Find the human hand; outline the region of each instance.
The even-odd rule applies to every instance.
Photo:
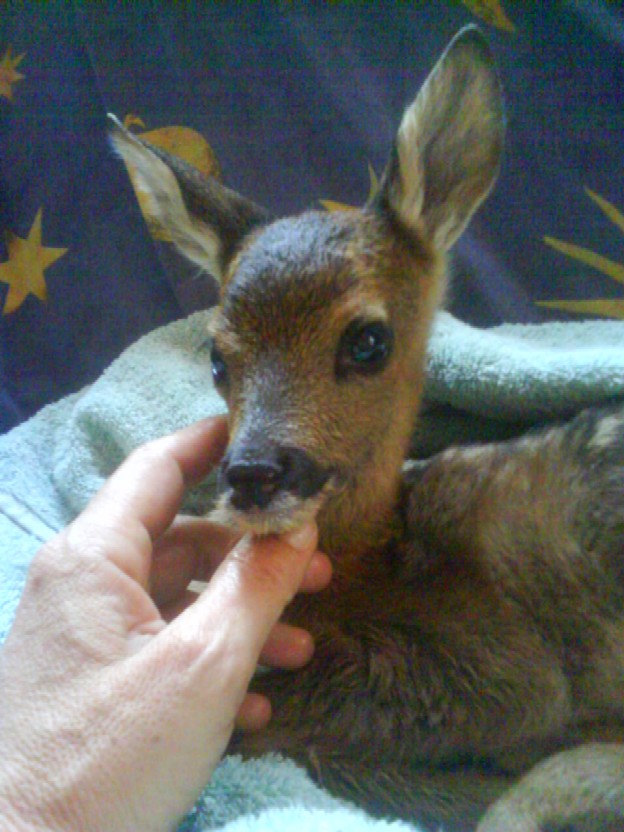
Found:
[[[315,553],[316,531],[312,525],[283,538],[243,539],[221,560],[232,542],[230,533],[201,519],[175,518],[186,486],[202,479],[221,454],[226,442],[226,424],[219,418],[201,423],[140,448],[120,467],[76,521],[40,550],[33,562],[12,630],[0,654],[0,813],[15,830],[87,830],[91,832],[171,829],[192,805],[220,759],[234,726],[261,727],[270,717],[270,703],[246,691],[259,657],[265,663],[294,667],[306,662],[313,652],[310,635],[276,621],[297,590],[318,590],[328,583],[331,569],[325,556]],[[206,591],[195,601],[184,591],[190,578],[210,579]]]

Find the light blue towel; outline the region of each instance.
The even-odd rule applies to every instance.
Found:
[[[459,321],[447,313],[438,313],[429,348],[428,376],[423,411],[414,436],[412,456],[428,456],[451,444],[507,439],[540,424],[568,419],[587,406],[605,404],[624,399],[624,322],[599,320],[535,325],[506,325],[486,330],[477,329]]]
[[[207,342],[208,312],[202,312],[153,332],[129,348],[91,387],[42,410],[36,417],[0,438],[0,642],[7,635],[31,557],[41,543],[76,515],[113,469],[137,445],[203,417],[223,412],[225,406],[213,388]],[[420,456],[458,439],[472,441],[511,434],[541,421],[564,419],[586,405],[624,398],[624,323],[603,321],[523,327],[509,326],[483,331],[468,327],[443,312],[438,316],[430,346],[426,411],[415,437],[414,450]],[[230,832],[298,830],[354,831],[365,830],[408,830],[406,824],[384,824],[338,802],[312,784],[304,773],[288,761],[271,757],[243,764],[237,757],[225,760],[194,811],[183,824],[184,832],[225,827]],[[185,508],[202,512],[210,505],[216,484],[210,479],[190,494]]]

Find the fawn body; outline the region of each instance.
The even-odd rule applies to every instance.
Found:
[[[233,747],[247,754],[281,750],[304,763],[327,787],[380,813],[393,813],[435,829],[520,832],[624,829],[624,468],[624,408],[583,413],[567,425],[498,445],[451,449],[426,462],[403,465],[419,404],[430,323],[444,293],[446,254],[496,180],[504,135],[502,97],[488,50],[477,30],[467,29],[453,41],[404,116],[379,193],[362,211],[306,214],[273,222],[261,208],[117,127],[114,142],[131,167],[134,184],[148,196],[154,220],[166,228],[183,253],[220,279],[222,290],[212,325],[214,377],[229,406],[231,440],[223,465],[224,491],[215,514],[222,522],[259,533],[281,532],[315,515],[322,547],[334,561],[332,586],[319,596],[297,598],[286,613],[314,633],[317,648],[312,662],[300,672],[271,672],[256,683],[274,702],[274,719],[264,732],[235,739]]]

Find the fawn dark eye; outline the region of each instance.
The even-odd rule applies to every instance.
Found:
[[[212,373],[214,382],[216,387],[223,385],[227,379],[227,367],[224,359],[220,351],[213,341],[211,351]]]
[[[386,364],[392,350],[393,342],[393,332],[386,323],[379,321],[368,323],[354,321],[347,328],[342,337],[337,358],[337,376],[342,377],[351,372],[366,374],[380,371]]]

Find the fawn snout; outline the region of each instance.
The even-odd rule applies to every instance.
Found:
[[[225,483],[229,490],[229,501],[234,508],[240,511],[265,510],[287,493],[301,500],[306,500],[317,495],[329,479],[331,473],[319,465],[301,448],[265,443],[236,444],[231,448],[222,462],[222,472]]]

